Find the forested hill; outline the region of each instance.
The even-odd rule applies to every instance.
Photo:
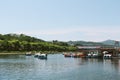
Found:
[[[78,46],[109,46],[110,47],[115,46],[115,44],[116,40],[108,40],[100,42],[96,42],[82,41],[69,41],[68,44]],[[119,43],[120,45],[120,41],[118,41],[118,44],[120,47]]]
[[[35,38],[35,37],[28,36],[23,34],[6,34],[4,35],[0,34],[0,40],[8,40],[6,41],[10,40],[8,41],[13,40],[25,41],[32,42],[44,42],[44,40]]]
[[[60,42],[56,40],[54,41],[49,42],[45,41],[44,40],[29,36],[22,34],[3,34],[5,35],[0,34],[0,52],[7,51],[75,51],[77,48],[68,44],[65,42]]]
[[[94,42],[82,41],[69,41],[68,44],[78,46],[114,46],[115,42],[115,40],[105,40],[107,41],[99,42]],[[119,43],[120,43],[120,42],[119,41]]]

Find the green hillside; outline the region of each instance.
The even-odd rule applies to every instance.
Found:
[[[10,52],[8,51],[75,51],[76,49],[76,47],[70,45],[64,42],[56,41],[50,41],[52,42],[44,41],[44,40],[29,36],[22,34],[6,34],[4,35],[0,34],[0,52],[6,51]]]
[[[9,41],[14,40],[24,41],[31,42],[44,42],[44,40],[35,38],[35,37],[28,36],[23,34],[6,34],[4,35],[0,34],[0,40],[5,40]]]

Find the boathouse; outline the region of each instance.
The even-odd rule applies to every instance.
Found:
[[[120,48],[116,48],[115,46],[77,46],[77,47],[79,51],[80,52],[81,52],[87,55],[88,54],[98,54],[103,55],[103,52],[106,51],[110,54],[112,54],[112,56],[118,56],[120,52]]]

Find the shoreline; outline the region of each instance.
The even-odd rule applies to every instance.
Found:
[[[23,52],[17,51],[12,51],[8,52],[10,51],[6,51],[4,52],[0,52],[0,55],[26,55],[27,52],[31,52],[32,56],[33,55],[36,53],[40,52],[41,53],[54,54],[58,53],[62,53],[64,52],[52,51],[27,51]]]
[[[18,52],[20,53],[14,52],[0,52],[0,55],[25,55],[25,53],[24,53],[20,52],[22,53]]]

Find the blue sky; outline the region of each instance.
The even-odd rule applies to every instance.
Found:
[[[120,4],[120,0],[0,0],[0,28],[1,26],[0,33],[3,34],[14,33],[21,34],[21,33],[32,36],[42,39],[47,40],[54,40],[67,41],[72,40],[77,41],[75,40],[95,41],[103,41],[108,39],[119,40],[120,40]]]

